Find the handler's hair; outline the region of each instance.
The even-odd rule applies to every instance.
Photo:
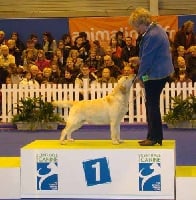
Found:
[[[152,17],[151,13],[147,10],[143,8],[136,8],[131,14],[129,20],[129,24],[132,26],[137,26],[141,24],[148,25],[146,26],[150,25],[151,21],[152,23]]]

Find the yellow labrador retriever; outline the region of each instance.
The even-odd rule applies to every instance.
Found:
[[[85,122],[97,124],[109,124],[110,128],[112,143],[115,144],[119,144],[123,141],[120,140],[120,124],[122,119],[128,110],[128,106],[130,90],[135,78],[134,74],[133,76],[124,76],[120,78],[117,84],[111,93],[106,96],[102,98],[92,100],[72,101],[53,101],[53,106],[64,107],[70,107],[70,110],[68,118],[66,122],[66,127],[62,130],[60,139],[60,143],[62,144],[66,143],[64,142],[66,136],[68,141],[73,141],[71,136],[72,132],[80,128]]]

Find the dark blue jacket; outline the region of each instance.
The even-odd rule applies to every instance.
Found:
[[[174,72],[174,68],[172,63],[172,59],[169,47],[169,41],[166,32],[158,25],[154,23],[152,23],[148,29],[146,33],[145,32],[140,42],[140,48],[139,52],[140,62],[140,66],[138,72],[138,76],[142,81],[142,77],[147,75],[148,79],[149,80],[153,80],[165,78]]]

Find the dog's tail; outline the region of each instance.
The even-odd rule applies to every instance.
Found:
[[[70,107],[68,108],[72,107],[75,101],[66,100],[64,101],[54,101],[52,102],[53,106],[58,107],[65,108]]]

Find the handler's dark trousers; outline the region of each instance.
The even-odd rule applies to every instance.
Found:
[[[165,85],[168,80],[168,76],[167,78],[156,80],[151,80],[144,82],[145,93],[146,101],[146,115],[147,119],[148,127],[147,139],[154,140],[154,141],[158,140],[162,140],[163,138],[162,122],[161,118],[160,109],[160,95]]]

